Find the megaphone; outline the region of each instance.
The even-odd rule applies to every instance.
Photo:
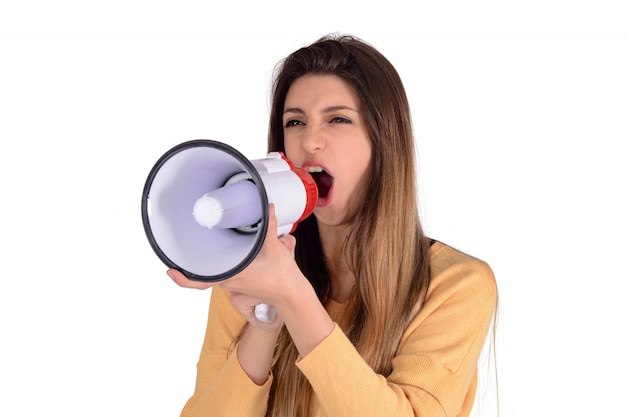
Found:
[[[163,263],[180,271],[191,280],[213,282],[226,280],[245,269],[258,254],[266,238],[269,216],[269,204],[274,203],[279,235],[293,232],[298,223],[310,215],[317,204],[318,194],[316,183],[307,171],[296,167],[281,152],[270,152],[264,159],[249,160],[233,147],[218,141],[198,139],[176,145],[160,157],[149,173],[142,194],[141,211],[144,230],[152,248]],[[258,319],[267,322],[274,321],[274,311],[270,306],[258,305],[255,312]]]

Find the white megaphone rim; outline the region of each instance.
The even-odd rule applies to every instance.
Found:
[[[216,282],[225,280],[237,274],[247,267],[255,258],[263,245],[267,232],[269,216],[269,202],[263,181],[255,166],[243,154],[225,143],[206,139],[196,139],[178,144],[163,154],[153,167],[148,176],[142,193],[141,210],[142,221],[147,238],[152,248],[161,261],[167,266],[178,270],[191,280],[207,282]],[[255,240],[250,249],[237,265],[224,272],[213,275],[202,275],[181,266],[174,262],[162,249],[153,233],[150,221],[150,192],[156,176],[166,163],[173,157],[183,151],[204,147],[216,149],[231,156],[241,164],[257,188],[261,203],[262,217],[255,232],[249,235]],[[231,229],[236,232],[236,229]]]

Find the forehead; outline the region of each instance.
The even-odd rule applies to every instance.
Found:
[[[345,80],[335,75],[325,74],[306,74],[293,82],[288,91],[285,101],[285,108],[294,106],[298,107],[309,106],[313,107],[318,106],[328,106],[345,105],[360,108],[360,100],[354,88]]]

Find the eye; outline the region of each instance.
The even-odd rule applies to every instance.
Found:
[[[349,119],[342,117],[338,116],[333,118],[330,120],[330,123],[344,123],[349,124],[353,123]]]
[[[287,128],[300,125],[303,125],[304,123],[296,119],[291,119],[286,122],[284,127]]]

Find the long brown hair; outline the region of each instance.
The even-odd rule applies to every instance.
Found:
[[[360,99],[362,112],[372,145],[372,160],[366,196],[352,223],[341,254],[357,279],[350,323],[346,333],[364,359],[377,373],[387,376],[393,371],[391,364],[404,331],[417,312],[430,282],[430,268],[428,258],[429,241],[423,233],[418,214],[414,143],[409,105],[401,79],[392,64],[372,46],[352,36],[326,36],[309,46],[300,49],[287,56],[277,67],[274,79],[268,141],[269,151],[284,151],[283,114],[286,95],[293,81],[306,74],[331,74],[341,78],[352,86]],[[273,366],[274,381],[271,390],[267,416],[307,416],[314,397],[310,385],[295,365],[298,353],[287,331],[283,329],[277,344]],[[296,260],[304,275],[310,280],[322,303],[327,304],[331,292],[329,275],[315,217],[311,216],[296,229]]]

